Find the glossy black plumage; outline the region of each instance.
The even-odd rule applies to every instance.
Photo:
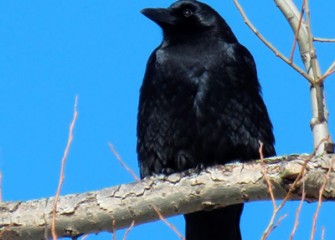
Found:
[[[259,158],[259,141],[264,142],[264,157],[275,155],[272,127],[267,111],[261,96],[255,64],[252,56],[246,48],[240,44],[225,21],[217,12],[207,5],[198,1],[182,0],[175,3],[165,9],[145,9],[141,12],[160,26],[163,31],[163,42],[151,55],[148,62],[140,94],[137,131],[137,149],[141,178],[156,174],[167,174],[178,172],[197,167],[203,167],[235,161],[248,161]],[[193,213],[185,215],[186,223],[186,240],[220,240],[224,239],[233,240],[241,239],[239,227],[239,221],[243,206],[240,204],[213,211]]]

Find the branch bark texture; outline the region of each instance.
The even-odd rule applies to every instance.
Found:
[[[217,208],[237,203],[262,200],[269,200],[268,186],[265,180],[264,167],[259,161],[245,164],[237,163],[205,169],[199,173],[188,173],[174,174],[167,177],[160,176],[148,178],[136,183],[126,184],[97,191],[63,196],[59,198],[56,220],[56,232],[58,237],[74,237],[90,233],[97,233],[103,231],[113,232],[119,229],[129,227],[133,222],[137,225],[160,219],[155,208],[165,217],[202,210]],[[0,204],[0,240],[32,239],[36,240],[50,238],[52,211],[54,204],[54,197],[24,202],[5,202]],[[331,166],[331,159],[334,155],[326,155],[312,158],[308,163],[303,176],[290,195],[291,200],[301,200],[303,181],[307,201],[317,201],[319,196],[319,190],[326,179],[327,183],[323,195],[323,200],[335,200],[335,174],[333,170],[335,166]],[[292,155],[266,160],[265,171],[272,184],[273,193],[276,199],[283,199],[294,181],[301,171],[305,160],[310,157],[306,155]],[[325,177],[330,166],[332,170],[329,178]]]
[[[329,136],[330,136],[328,125],[328,111],[326,105],[323,80],[316,52],[313,42],[313,37],[311,29],[309,5],[308,1],[303,1],[305,10],[306,10],[307,21],[301,20],[301,13],[297,8],[295,4],[292,0],[275,0],[276,4],[290,24],[292,30],[297,38],[298,45],[300,50],[300,55],[305,67],[306,71],[313,81],[311,81],[311,86],[310,90],[312,106],[312,113],[313,115],[310,123],[312,129],[315,149],[322,141],[324,141],[318,149],[318,153],[329,152],[334,153],[334,144]],[[327,142],[322,140],[328,138]]]

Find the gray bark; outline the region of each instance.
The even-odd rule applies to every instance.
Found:
[[[292,0],[274,0],[276,4],[283,14],[290,25],[293,32],[297,37],[297,40],[300,51],[300,55],[306,71],[311,78],[312,79],[310,89],[312,108],[312,117],[310,124],[313,133],[314,147],[320,155],[322,152],[334,153],[334,144],[330,137],[328,125],[328,111],[327,109],[323,81],[319,79],[322,75],[314,46],[312,33],[310,24],[303,19],[300,26],[299,25],[301,14]],[[309,14],[309,8],[307,5],[306,14]],[[324,141],[327,137],[328,141]],[[320,145],[320,147],[316,146]]]
[[[159,219],[156,209],[165,217],[192,212],[199,210],[221,207],[237,203],[264,200],[269,200],[268,186],[263,176],[268,176],[271,181],[274,195],[276,199],[283,199],[294,181],[299,174],[308,155],[291,155],[282,157],[267,159],[264,165],[259,161],[244,164],[234,163],[205,169],[199,173],[191,172],[171,175],[167,177],[159,176],[148,178],[136,183],[125,184],[97,191],[63,196],[59,198],[56,220],[56,230],[58,237],[74,237],[82,234],[95,233],[105,231],[111,232],[130,226],[134,221],[136,225]],[[50,231],[54,198],[48,198],[22,202],[5,202],[0,204],[0,240],[29,239],[46,239],[51,236]],[[312,158],[308,163],[304,175],[299,181],[291,195],[289,200],[300,200],[302,193],[302,181],[305,181],[306,201],[317,201],[320,188],[325,181],[327,182],[323,196],[324,201],[335,199],[335,174],[333,165],[327,179],[328,170],[333,163],[332,159],[335,155],[324,155]]]

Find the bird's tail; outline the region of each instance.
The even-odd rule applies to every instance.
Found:
[[[239,224],[240,224],[240,217],[242,213],[243,208],[243,204],[237,204],[226,207],[209,211],[201,211],[188,214],[185,215],[186,225],[186,240],[241,240],[241,236]]]

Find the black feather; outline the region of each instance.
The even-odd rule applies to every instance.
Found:
[[[264,143],[264,157],[275,155],[274,142],[272,127],[265,104],[262,99],[255,64],[252,56],[248,50],[238,42],[230,28],[225,21],[217,12],[207,5],[198,1],[182,0],[175,3],[168,8],[142,10],[143,14],[158,24],[163,30],[163,43],[150,55],[140,94],[137,131],[137,149],[141,178],[156,174],[167,174],[183,171],[192,168],[222,164],[233,161],[239,161],[244,162],[259,158],[259,140]],[[186,239],[191,240],[216,240],[223,239],[236,240],[241,239],[239,223],[243,205],[239,204],[208,212],[199,212],[186,215]]]

